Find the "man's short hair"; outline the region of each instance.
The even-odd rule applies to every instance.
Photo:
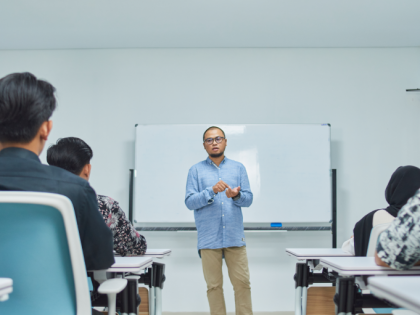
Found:
[[[203,141],[205,140],[205,136],[206,132],[212,129],[220,129],[218,130],[222,131],[223,134],[226,139],[226,137],[224,132],[220,127],[214,126],[210,126],[212,127],[207,128],[203,134]]]
[[[37,79],[33,74],[27,72],[23,73],[16,73],[10,74],[0,79],[0,142],[9,143],[28,143],[35,138],[42,123],[49,120],[56,107],[56,100],[54,95],[55,89],[51,84],[45,81]]]
[[[93,156],[93,152],[90,146],[82,140],[78,138],[74,137],[68,137],[57,140],[56,144],[50,146],[47,151],[47,160],[48,164],[62,168],[76,175],[80,175],[85,165],[90,163]]]

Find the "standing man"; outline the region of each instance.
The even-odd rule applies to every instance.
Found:
[[[207,294],[211,315],[226,315],[226,309],[223,292],[222,258],[225,258],[229,276],[235,292],[236,315],[248,315],[252,314],[250,279],[243,224],[243,219],[241,207],[248,207],[252,204],[253,198],[246,170],[242,164],[225,157],[224,152],[227,145],[227,140],[222,129],[212,126],[205,131],[203,137],[203,145],[209,156],[206,160],[198,163],[190,168],[187,181],[185,203],[188,209],[193,210],[198,234],[198,249],[201,255],[204,276],[207,284]]]

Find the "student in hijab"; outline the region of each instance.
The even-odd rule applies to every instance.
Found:
[[[353,231],[353,237],[345,242],[342,247],[342,249],[356,256],[366,256],[369,243],[370,235],[372,229],[375,225],[392,222],[398,214],[400,210],[415,193],[420,187],[420,169],[414,166],[401,166],[393,173],[385,191],[385,196],[389,206],[384,209],[378,209],[371,212],[366,215],[359,221],[356,224]]]

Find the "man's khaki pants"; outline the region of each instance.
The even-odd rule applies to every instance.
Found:
[[[233,247],[217,249],[201,249],[201,255],[204,275],[207,285],[207,295],[210,307],[210,311],[211,315],[226,315],[226,309],[223,291],[222,259],[224,255],[230,279],[234,289],[235,297],[235,301],[236,315],[253,315],[252,309],[250,280],[247,255],[245,246],[241,247]]]

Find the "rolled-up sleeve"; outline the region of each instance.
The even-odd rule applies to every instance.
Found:
[[[197,175],[197,171],[194,167],[189,170],[187,181],[186,188],[185,204],[189,210],[197,210],[202,208],[213,203],[214,201],[215,194],[212,187],[208,187],[202,191],[199,191],[199,187]]]
[[[238,200],[234,201],[234,204],[240,207],[250,207],[253,201],[253,195],[251,191],[251,190],[247,173],[245,168],[242,164],[241,166],[240,175],[240,197]]]
[[[391,224],[387,230],[380,234],[377,245],[377,252],[380,259],[394,269],[403,270],[410,269],[420,258],[420,193],[418,190],[416,193],[400,211],[396,219]]]

